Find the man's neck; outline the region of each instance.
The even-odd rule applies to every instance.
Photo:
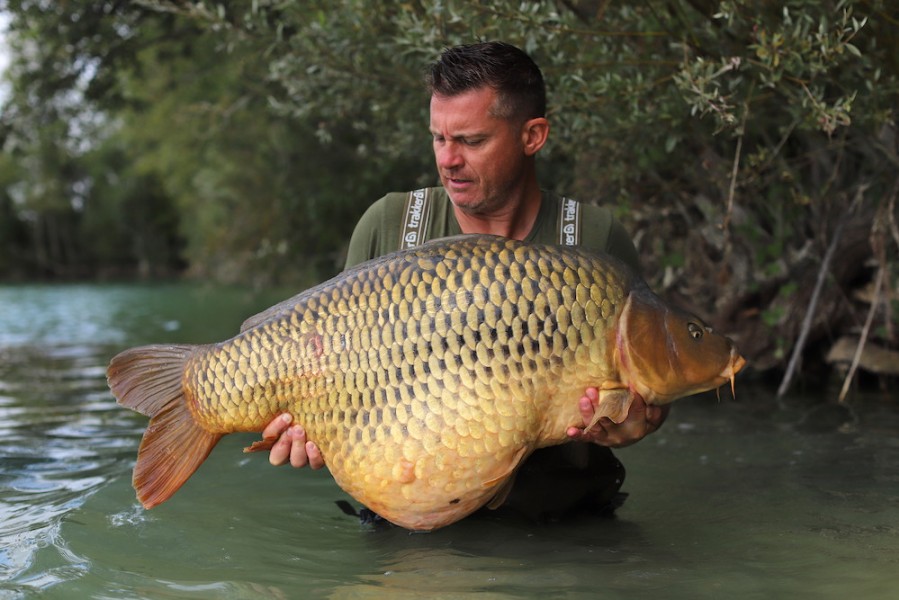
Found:
[[[536,182],[516,198],[510,201],[498,212],[488,214],[468,213],[453,205],[454,216],[459,224],[462,233],[471,234],[479,233],[496,235],[519,240],[525,239],[534,227],[542,201],[542,194]]]

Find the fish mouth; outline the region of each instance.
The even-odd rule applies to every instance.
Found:
[[[663,391],[651,388],[644,388],[649,393],[645,395],[652,398],[651,404],[666,404],[680,398],[708,391],[715,389],[720,401],[720,387],[729,382],[732,392],[735,398],[735,375],[744,368],[747,363],[746,359],[742,356],[732,347],[730,351],[730,358],[719,374],[708,377],[697,383],[694,387]]]
[[[732,346],[730,353],[730,361],[719,376],[721,379],[721,383],[719,387],[729,380],[733,398],[735,398],[735,377],[738,372],[740,372],[747,363],[746,359],[736,351],[737,350]]]

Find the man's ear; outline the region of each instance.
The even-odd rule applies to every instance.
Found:
[[[538,152],[545,144],[548,138],[550,126],[548,120],[543,117],[527,120],[522,127],[522,141],[524,149],[526,155],[532,156]]]

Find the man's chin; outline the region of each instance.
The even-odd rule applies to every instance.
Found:
[[[448,190],[448,195],[454,207],[468,214],[480,214],[485,203],[479,198],[474,197],[468,193],[455,192]]]

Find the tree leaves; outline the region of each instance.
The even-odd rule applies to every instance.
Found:
[[[851,198],[864,190],[858,218],[870,218],[892,186],[897,161],[895,125],[899,94],[899,13],[887,2],[788,0],[784,3],[663,1],[646,3],[442,0],[221,1],[145,0],[138,2],[56,3],[6,0],[14,58],[9,74],[13,92],[3,108],[4,148],[10,165],[0,208],[0,231],[15,232],[16,246],[0,246],[0,270],[24,255],[35,261],[76,261],[82,271],[125,259],[126,263],[179,268],[183,259],[192,274],[232,281],[269,282],[319,278],[336,270],[350,229],[365,207],[383,193],[433,183],[435,178],[428,148],[427,101],[420,81],[424,68],[448,45],[500,38],[528,50],[542,67],[548,83],[552,133],[540,165],[543,185],[581,199],[612,205],[636,238],[649,278],[734,328],[744,328],[750,352],[779,361],[796,336],[789,326],[805,287],[790,290],[783,281],[803,274],[826,247]],[[862,258],[853,271],[834,278],[834,286],[867,278]],[[846,303],[824,302],[832,312],[821,323],[846,318]],[[777,322],[737,318],[751,307],[754,315],[779,315]],[[871,257],[851,231],[851,255]],[[823,292],[849,296],[835,286]]]

